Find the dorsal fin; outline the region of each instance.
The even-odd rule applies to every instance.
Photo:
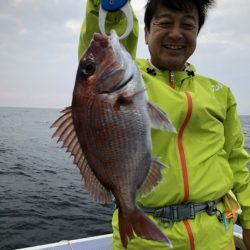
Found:
[[[74,164],[76,164],[79,169],[84,181],[87,190],[93,199],[101,203],[109,203],[113,201],[113,197],[111,191],[106,189],[100,182],[95,175],[89,166],[85,157],[77,136],[73,122],[72,111],[71,107],[67,107],[62,111],[63,115],[56,120],[52,125],[51,128],[56,128],[56,130],[52,136],[53,137],[59,137],[57,142],[61,141],[63,142],[62,147],[67,148],[67,152],[69,152],[73,155],[74,159]]]
[[[160,162],[158,158],[154,158],[152,161],[148,174],[146,178],[141,186],[138,190],[138,195],[141,196],[145,195],[151,191],[152,191],[153,188],[157,186],[159,182],[162,178],[160,170],[166,167],[163,163]]]

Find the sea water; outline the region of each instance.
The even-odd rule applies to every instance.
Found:
[[[72,163],[73,159],[60,148],[60,144],[56,144],[56,140],[51,139],[54,130],[48,128],[59,116],[59,110],[47,109],[17,108],[12,108],[0,107],[0,250],[6,250],[56,242],[62,240],[68,240],[104,234],[112,232],[111,223],[111,219],[114,205],[101,205],[91,200],[84,188],[79,171]],[[250,116],[241,116],[242,125],[246,140],[246,150],[250,153]]]

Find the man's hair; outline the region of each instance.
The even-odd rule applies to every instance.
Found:
[[[199,25],[198,30],[199,32],[204,23],[207,16],[207,10],[214,5],[215,0],[148,0],[145,9],[144,23],[148,30],[150,30],[150,24],[152,19],[156,12],[158,6],[164,6],[172,10],[177,11],[190,11],[194,5],[197,8],[199,17]]]

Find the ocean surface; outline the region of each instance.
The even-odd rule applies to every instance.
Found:
[[[83,186],[79,171],[72,163],[73,159],[60,148],[60,144],[56,144],[56,140],[50,138],[54,130],[48,128],[59,116],[59,110],[47,109],[15,108],[0,107],[0,250],[7,250],[57,242],[61,240],[68,240],[104,234],[112,232],[111,223],[112,212],[115,206],[111,205],[100,205],[90,199]],[[250,153],[250,116],[241,116],[242,125],[246,140],[246,150]]]

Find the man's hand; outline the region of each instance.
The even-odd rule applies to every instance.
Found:
[[[250,250],[250,229],[243,229],[243,241],[245,245],[247,250]]]

